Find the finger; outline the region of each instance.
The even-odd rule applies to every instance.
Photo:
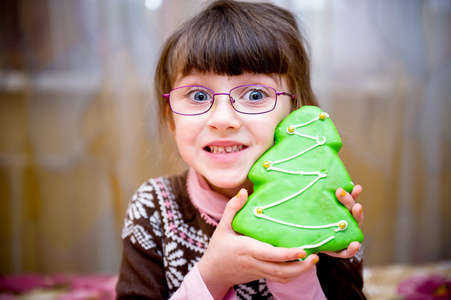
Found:
[[[245,204],[247,202],[248,194],[247,190],[243,188],[239,191],[237,195],[230,200],[227,204],[222,217],[220,223],[231,225],[233,219],[236,214]]]
[[[347,192],[342,188],[338,188],[336,191],[336,196],[339,201],[349,210],[351,211],[352,208],[355,204],[354,198]]]
[[[351,195],[354,199],[355,200],[356,200],[362,191],[362,189],[363,189],[361,185],[355,185],[351,193]]]
[[[261,261],[274,262],[282,262],[293,261],[305,258],[306,254],[305,250],[300,249],[296,248],[289,248],[275,247],[269,244],[250,238],[249,239],[249,244],[247,244],[251,256]]]
[[[307,264],[307,266],[311,267],[317,263],[318,263],[319,259],[319,256],[316,254],[311,254],[304,260],[302,261]]]
[[[303,261],[295,261],[279,263],[270,263],[264,262],[261,269],[265,276],[264,277],[273,281],[280,282],[288,282],[298,277],[307,271],[315,265],[319,261],[319,257],[315,254],[312,254]]]
[[[352,211],[351,212],[353,216],[357,222],[359,226],[360,229],[363,224],[363,218],[364,220],[363,212],[363,208],[361,204],[357,203],[352,207]]]
[[[353,242],[345,249],[341,251],[336,252],[326,251],[322,252],[330,256],[340,258],[350,258],[356,255],[361,245],[359,244],[361,243],[354,241],[356,242]]]

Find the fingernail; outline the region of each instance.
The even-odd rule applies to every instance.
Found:
[[[241,195],[241,190],[237,193],[236,198],[239,199]]]
[[[341,196],[344,197],[346,196],[346,191],[343,189],[342,188]]]
[[[362,214],[363,214],[363,212],[362,208],[360,208],[359,213]]]
[[[302,259],[306,257],[306,253],[302,252],[298,254],[298,259]]]
[[[320,258],[316,258],[313,260],[313,264],[314,264],[318,263],[319,259]]]

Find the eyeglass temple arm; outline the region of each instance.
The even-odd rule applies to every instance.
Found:
[[[295,99],[295,95],[294,94],[290,94],[285,92],[276,92],[277,95],[283,95],[291,97],[293,99]]]

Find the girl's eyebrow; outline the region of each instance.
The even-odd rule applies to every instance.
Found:
[[[179,79],[175,81],[174,85],[199,85],[203,86],[207,84],[203,78],[195,77],[195,75],[186,75],[188,76],[183,76],[179,78]],[[181,83],[182,82],[184,83]]]
[[[259,84],[269,86],[276,88],[275,84],[282,88],[283,79],[283,75],[281,74],[272,73],[268,74],[263,73],[259,73],[257,74],[253,74],[258,76],[254,77],[245,84]]]
[[[240,75],[223,75],[232,78],[230,79],[238,78],[241,82],[236,85],[249,84],[258,84],[275,87],[274,84],[276,84],[282,88],[283,75],[274,73],[245,73]],[[177,86],[196,85],[208,87],[213,79],[209,78],[209,73],[193,70],[187,75],[180,74],[177,76],[177,80],[174,82],[173,87]],[[221,75],[219,74],[212,74],[215,75]]]
[[[273,73],[269,73],[271,74],[264,74],[270,77],[276,82],[280,85],[282,84],[283,75],[281,74]]]

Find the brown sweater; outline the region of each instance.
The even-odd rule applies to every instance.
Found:
[[[118,299],[168,299],[178,288],[186,275],[200,259],[204,254],[215,228],[204,220],[189,198],[186,186],[186,173],[180,176],[172,177],[162,177],[151,179],[143,184],[132,197],[126,214],[124,227],[122,232],[123,246],[123,254],[119,279],[116,289]],[[265,280],[261,280],[234,287],[238,299],[273,299],[268,289]]]

